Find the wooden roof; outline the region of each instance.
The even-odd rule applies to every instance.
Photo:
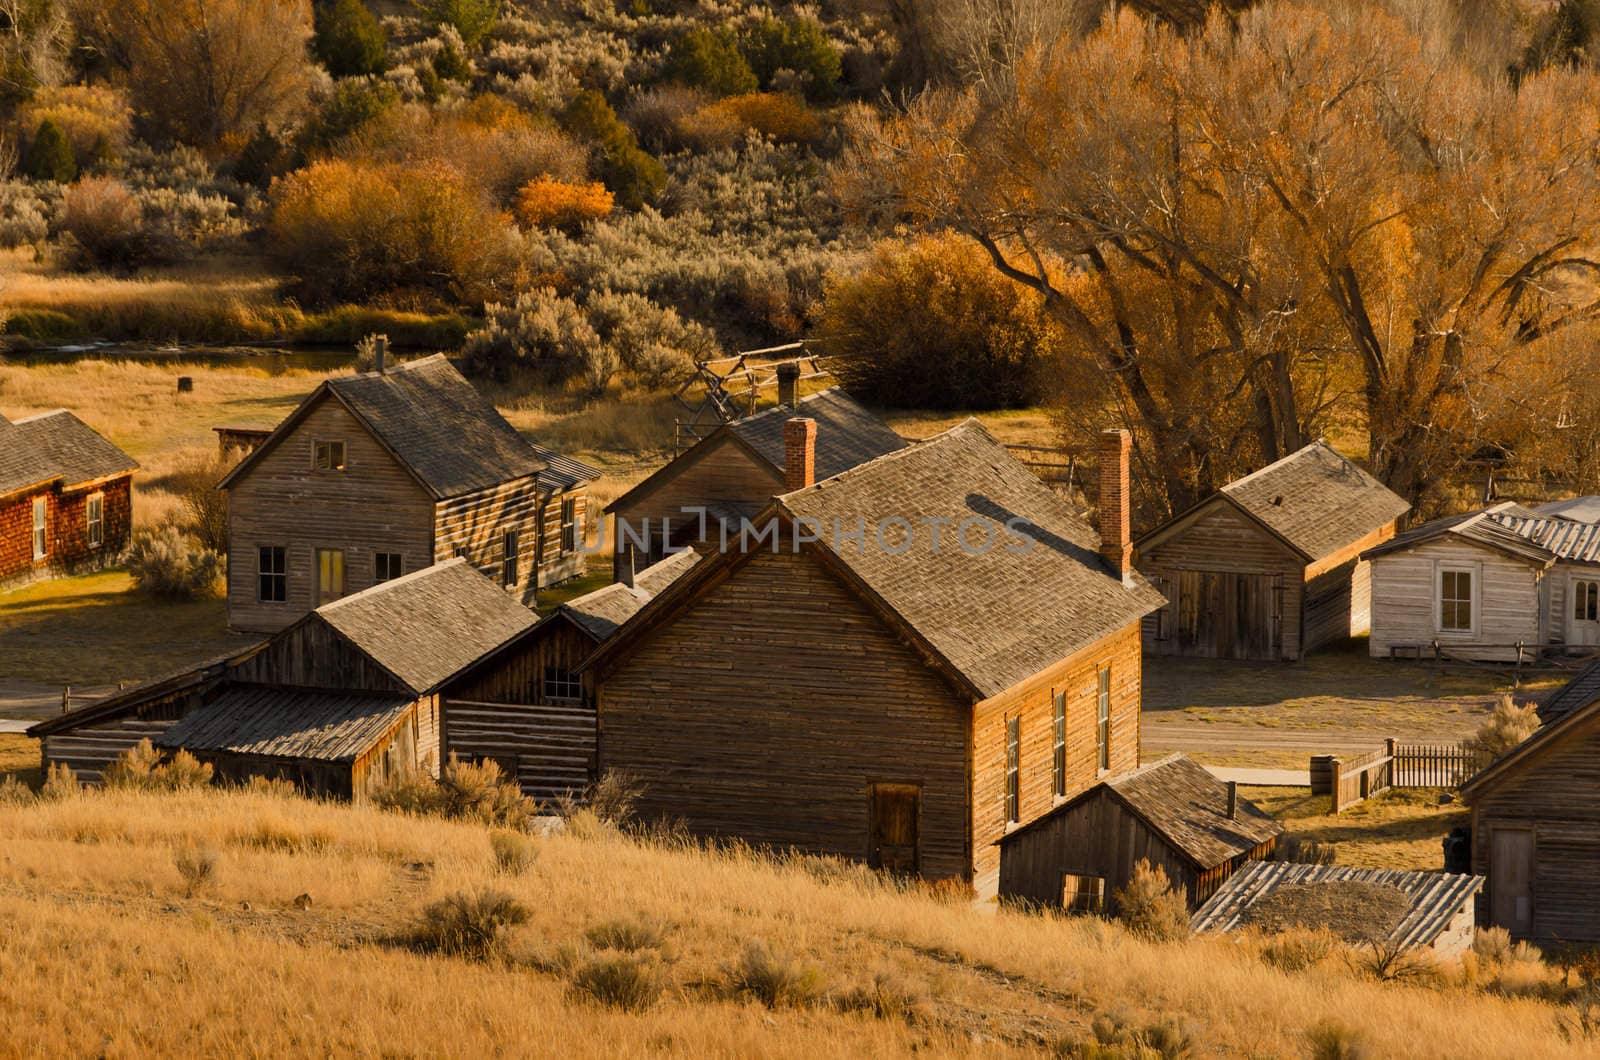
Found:
[[[1388,937],[1407,947],[1431,944],[1483,885],[1482,876],[1332,866],[1304,865],[1290,862],[1256,861],[1243,865],[1194,914],[1190,923],[1195,932],[1236,930],[1245,925],[1248,908],[1283,885],[1356,882],[1396,887],[1410,897],[1410,907]]]
[[[617,582],[560,605],[556,614],[564,615],[598,643],[606,639],[656,595],[693,567],[700,557],[691,549],[675,553],[636,574],[632,587]]]
[[[1228,817],[1228,785],[1184,754],[1173,754],[1132,771],[1104,781],[1003,837],[998,843],[1003,847],[1086,801],[1104,795],[1117,799],[1202,871],[1224,863],[1283,833],[1283,825],[1242,796],[1237,801],[1237,816]]]
[[[1532,563],[1546,566],[1558,562],[1600,566],[1600,524],[1546,516],[1512,502],[1504,502],[1484,509],[1442,517],[1412,528],[1390,540],[1365,552],[1363,557],[1370,558],[1408,549],[1448,536],[1487,547]]]
[[[68,411],[58,410],[12,421],[0,415],[0,496],[31,488],[54,484],[69,489],[131,473],[140,467],[137,462]]]
[[[1572,713],[1600,700],[1600,659],[1580,671],[1538,706],[1537,712],[1543,726],[1550,726]]]
[[[563,489],[598,476],[597,470],[531,444],[441,354],[392,366],[383,371],[327,379],[258,447],[221,481],[220,488],[231,488],[319,402],[331,396],[342,403],[436,500],[456,497],[547,471],[550,488]]]
[[[1547,754],[1558,751],[1566,738],[1582,738],[1590,732],[1590,723],[1600,716],[1600,695],[1590,696],[1582,690],[1594,680],[1587,670],[1578,676],[1581,680],[1571,695],[1558,705],[1559,713],[1546,721],[1544,708],[1540,710],[1541,726],[1532,735],[1498,757],[1460,786],[1460,794],[1468,802],[1524,769],[1534,765]],[[1567,687],[1556,694],[1561,699]]]
[[[293,690],[257,685],[229,685],[209,703],[179,720],[154,741],[160,747],[337,762],[354,762],[385,737],[416,702],[411,696]]]
[[[432,690],[536,623],[538,617],[466,562],[458,557],[377,585],[318,608],[312,614],[419,695]]]

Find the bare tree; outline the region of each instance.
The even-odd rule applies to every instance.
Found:
[[[24,98],[37,88],[59,83],[65,68],[64,60],[70,28],[70,21],[62,0],[0,0],[0,97]]]

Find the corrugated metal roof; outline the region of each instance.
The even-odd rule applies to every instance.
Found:
[[[1510,512],[1496,512],[1488,514],[1485,521],[1494,523],[1543,549],[1556,558],[1566,562],[1589,564],[1600,563],[1600,524],[1534,515],[1526,515]]]
[[[1193,916],[1190,923],[1195,932],[1236,930],[1244,926],[1248,908],[1280,887],[1290,884],[1308,884],[1354,882],[1392,886],[1404,892],[1411,900],[1410,907],[1388,937],[1408,946],[1429,945],[1485,883],[1479,876],[1333,866],[1307,865],[1287,862],[1259,861],[1243,865]]]
[[[1547,565],[1556,561],[1586,565],[1600,564],[1600,524],[1547,516],[1512,502],[1504,502],[1488,508],[1439,518],[1415,527],[1364,553],[1365,557],[1374,557],[1406,549],[1448,534],[1538,563]]]
[[[530,443],[531,448],[547,464],[539,474],[541,484],[555,492],[565,492],[582,483],[591,481],[599,476],[599,470],[584,463],[536,443]]]
[[[1600,522],[1600,495],[1587,495],[1534,505],[1533,511],[1542,517],[1566,519],[1581,522],[1595,523]]]
[[[58,410],[14,421],[0,415],[0,495],[57,481],[66,489],[138,470],[139,464],[68,411]]]
[[[253,685],[236,685],[225,688],[214,700],[180,720],[154,741],[161,747],[352,763],[393,728],[415,701],[408,696],[300,691]]]

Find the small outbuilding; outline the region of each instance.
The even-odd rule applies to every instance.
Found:
[[[1127,883],[1140,859],[1161,868],[1176,887],[1181,887],[1191,908],[1208,898],[1242,863],[1270,856],[1283,829],[1280,823],[1237,793],[1237,786],[1218,780],[1205,768],[1182,754],[1174,754],[1124,775],[1105,780],[1000,839],[1000,898],[1085,912],[1115,912],[1113,894]]]
[[[1376,869],[1266,861],[1245,866],[1217,890],[1194,915],[1190,923],[1195,933],[1233,931],[1250,928],[1272,933],[1295,927],[1332,930],[1351,943],[1394,941],[1406,948],[1423,947],[1443,956],[1458,954],[1470,945],[1474,930],[1473,898],[1482,888],[1483,877],[1473,875]]]

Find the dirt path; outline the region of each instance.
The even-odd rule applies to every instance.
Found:
[[[57,715],[61,712],[63,690],[61,685],[32,681],[0,679],[0,723],[19,720],[28,723]],[[83,706],[114,691],[115,685],[98,685],[72,689],[72,702],[75,707]],[[0,731],[9,731],[1,727]]]

